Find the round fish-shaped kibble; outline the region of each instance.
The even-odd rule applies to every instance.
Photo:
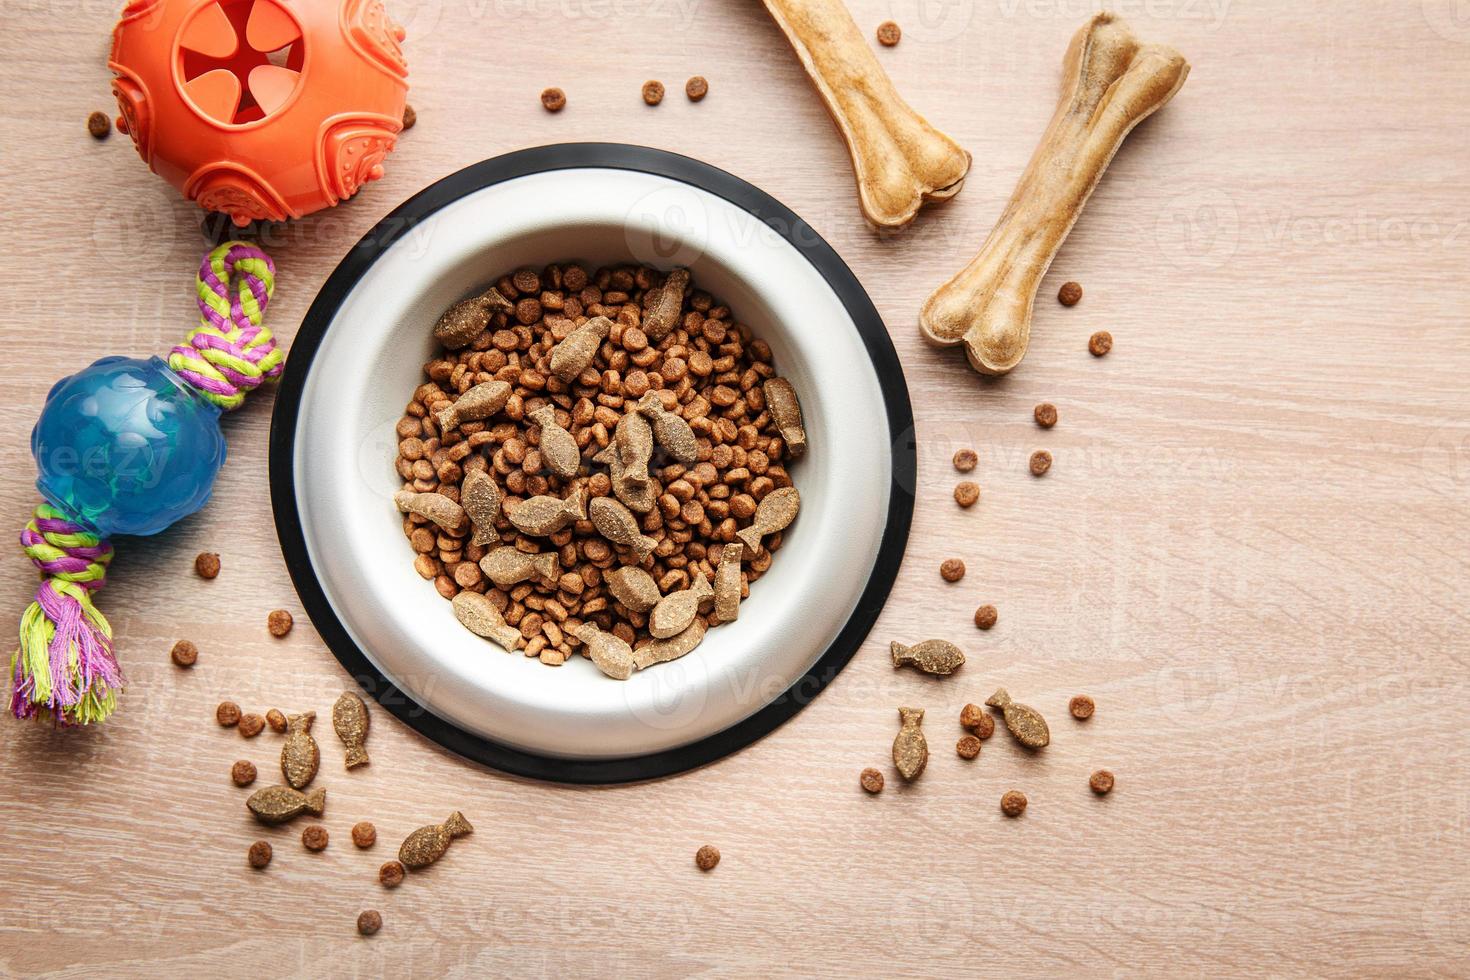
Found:
[[[521,502],[512,509],[508,509],[507,517],[514,526],[523,533],[533,536],[550,536],[574,521],[587,518],[583,490],[579,488],[565,499],[545,495],[535,496]]]
[[[464,526],[466,515],[462,507],[448,497],[438,493],[424,492],[400,491],[394,494],[394,503],[400,511],[424,517],[445,530],[458,531]]]
[[[644,569],[633,566],[622,566],[604,574],[603,579],[615,599],[632,612],[641,613],[649,611],[660,601],[661,595],[654,579]]]
[[[741,564],[744,548],[740,542],[731,542],[724,545],[715,575],[714,590],[714,613],[721,622],[734,622],[738,617],[742,593]]]
[[[660,392],[650,390],[638,402],[637,411],[650,421],[655,441],[677,462],[686,466],[693,465],[698,459],[699,448],[697,438],[689,424],[682,416],[665,409]]]
[[[767,408],[781,435],[792,458],[799,457],[805,453],[807,446],[801,408],[794,388],[786,378],[774,377],[767,380],[763,386]]]
[[[469,591],[461,591],[450,601],[456,618],[470,631],[499,645],[508,652],[516,650],[522,643],[523,637],[518,629],[507,624],[501,613],[487,597],[482,594]]]
[[[599,534],[612,543],[631,550],[636,561],[641,562],[651,553],[658,543],[656,539],[642,534],[637,520],[626,506],[616,499],[605,497],[597,497],[588,504],[588,516]]]
[[[589,657],[597,668],[613,679],[626,680],[634,670],[633,650],[629,644],[616,635],[599,630],[594,623],[584,622],[571,631],[587,648]]]
[[[510,546],[502,546],[484,556],[479,563],[480,568],[495,585],[507,588],[534,577],[549,583],[557,580],[560,566],[555,552],[528,554]]]
[[[948,675],[966,662],[963,653],[956,645],[941,639],[931,639],[912,646],[906,646],[897,642],[891,642],[890,648],[893,665],[897,667],[908,665],[930,675]]]
[[[999,690],[986,701],[987,705],[1001,710],[1006,727],[1020,743],[1029,748],[1038,749],[1049,745],[1049,729],[1042,715],[1032,707],[1014,702],[1004,688]]]
[[[499,539],[494,524],[500,513],[503,496],[495,479],[484,471],[473,470],[466,474],[460,488],[460,502],[463,510],[473,524],[471,543],[482,546]]]
[[[701,643],[706,633],[704,622],[696,618],[684,631],[672,637],[663,639],[655,639],[634,651],[634,663],[640,670],[657,663],[667,662],[687,655]]]
[[[399,862],[409,869],[420,869],[433,863],[443,856],[453,839],[470,833],[474,830],[460,812],[456,811],[442,824],[421,827],[410,834],[401,845],[399,851]]]
[[[511,312],[515,308],[494,286],[482,294],[456,303],[440,317],[433,330],[434,338],[447,349],[456,350],[465,347],[489,326],[492,315],[496,312]]]
[[[288,720],[288,733],[282,745],[280,760],[281,769],[288,784],[295,789],[304,789],[314,778],[319,768],[320,754],[318,744],[309,732],[316,716],[315,711],[308,711],[301,714],[290,716]]]
[[[549,361],[550,371],[561,381],[570,383],[592,364],[600,344],[607,336],[614,323],[605,316],[599,316],[588,320],[552,348]]]
[[[334,704],[332,715],[334,730],[346,749],[345,768],[353,769],[371,762],[364,747],[370,724],[370,718],[365,704],[360,696],[354,692],[348,691],[342,694]]]
[[[577,475],[581,464],[581,453],[573,436],[556,422],[554,406],[548,404],[530,413],[528,417],[539,426],[539,448],[543,459],[549,469],[557,476],[567,480]]]
[[[795,487],[783,487],[771,491],[760,501],[751,526],[736,532],[753,557],[759,554],[763,537],[784,529],[793,522],[799,510],[801,496]]]
[[[900,707],[901,728],[893,743],[892,756],[896,768],[901,776],[907,781],[915,779],[923,772],[928,760],[927,740],[920,728],[924,713],[923,709]]]
[[[451,406],[442,410],[437,418],[441,433],[450,431],[462,422],[483,420],[499,412],[507,403],[512,392],[511,386],[506,382],[496,380],[475,385],[462,394]]]
[[[658,639],[673,637],[688,628],[698,613],[700,606],[713,596],[713,589],[703,574],[696,573],[689,588],[669,595],[660,600],[649,615],[648,628],[650,635]]]

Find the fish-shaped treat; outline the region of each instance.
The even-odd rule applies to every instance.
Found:
[[[539,450],[545,464],[557,476],[567,480],[576,476],[581,464],[581,453],[573,436],[556,421],[554,405],[547,404],[528,414],[528,418],[539,426]]]
[[[369,764],[370,760],[365,748],[370,722],[368,710],[363,700],[356,692],[346,691],[335,702],[332,713],[333,729],[346,748],[344,764],[348,770]]]
[[[783,487],[771,491],[761,500],[750,526],[735,533],[749,550],[751,557],[760,554],[762,538],[782,530],[791,524],[797,515],[801,498],[795,487]]]
[[[594,461],[609,466],[613,492],[623,503],[636,512],[645,513],[652,508],[656,497],[656,489],[649,478],[648,465],[652,455],[653,437],[651,428],[647,420],[636,412],[629,412],[618,421],[609,445],[593,457]]]
[[[630,549],[636,561],[641,563],[657,546],[657,540],[642,534],[637,520],[625,504],[611,497],[599,497],[591,500],[588,506],[588,516],[599,534],[612,543]]]
[[[657,639],[665,639],[683,632],[694,620],[701,606],[712,600],[714,592],[707,578],[696,570],[689,588],[669,594],[660,600],[649,615],[648,628],[650,635]]]
[[[715,574],[714,589],[714,613],[721,622],[732,622],[737,619],[743,591],[741,569],[744,547],[740,542],[725,543]]]
[[[434,338],[447,349],[455,350],[465,347],[489,326],[493,314],[497,312],[511,313],[515,308],[494,286],[478,296],[463,300],[453,306],[440,317],[433,329]]]
[[[463,527],[466,519],[465,511],[459,504],[442,494],[430,492],[416,492],[404,490],[395,493],[394,502],[399,511],[418,515],[424,517],[448,531],[458,531]]]
[[[930,639],[909,647],[895,641],[890,644],[892,662],[895,667],[908,665],[930,675],[948,675],[964,664],[965,658],[960,649],[952,643],[941,639]]]
[[[516,650],[524,639],[519,629],[507,624],[501,612],[485,595],[466,590],[457,593],[451,602],[455,616],[466,628],[477,635],[490,640],[509,652]]]
[[[652,305],[643,316],[641,326],[643,331],[652,342],[658,342],[679,324],[684,295],[690,281],[689,271],[685,268],[675,268],[669,272]]]
[[[641,647],[634,650],[634,663],[640,670],[657,663],[667,662],[685,656],[701,643],[706,633],[706,627],[702,621],[695,619],[684,631],[670,638],[655,639]]]
[[[605,316],[598,316],[588,320],[570,333],[567,337],[552,348],[549,361],[551,373],[563,382],[571,383],[592,364],[601,342],[607,337],[614,323]]]
[[[513,509],[507,509],[507,516],[512,525],[525,534],[532,536],[550,536],[574,521],[586,518],[585,491],[579,487],[564,499],[546,495],[534,496],[515,505]]]
[[[924,713],[923,709],[900,707],[901,728],[893,743],[892,756],[896,768],[901,776],[907,781],[915,779],[924,771],[928,758],[927,740],[920,728]]]
[[[287,734],[282,746],[280,757],[281,770],[288,784],[294,789],[301,790],[311,783],[319,769],[320,755],[318,744],[309,732],[316,716],[315,711],[308,711],[301,714],[289,716]]]
[[[641,613],[649,611],[659,602],[661,595],[656,583],[650,574],[641,568],[633,566],[623,566],[604,573],[603,579],[615,599],[632,612]]]
[[[570,631],[587,647],[589,656],[596,667],[609,677],[620,680],[627,680],[634,668],[633,652],[630,645],[614,634],[600,630],[592,622],[584,622]]]
[[[495,541],[498,537],[494,524],[500,513],[503,495],[495,479],[486,472],[479,470],[470,470],[465,476],[460,488],[460,503],[464,512],[471,521],[473,529],[471,543],[482,546]]]
[[[400,846],[398,859],[408,869],[421,869],[435,862],[445,853],[453,839],[472,833],[473,828],[459,811],[454,811],[443,824],[421,827],[410,834]]]
[[[1005,724],[1011,733],[1020,743],[1029,748],[1036,749],[1044,747],[1049,744],[1049,728],[1041,714],[1029,706],[1013,702],[1004,688],[998,690],[986,701],[986,705],[1001,710]]]
[[[284,823],[304,813],[320,817],[324,811],[326,790],[320,787],[307,794],[287,786],[277,785],[261,789],[252,794],[246,802],[247,807],[257,820],[270,826]]]
[[[774,377],[764,381],[763,388],[767,409],[780,432],[790,457],[797,458],[805,453],[807,445],[801,407],[794,388],[786,378]]]
[[[479,563],[480,568],[496,586],[507,588],[534,577],[548,583],[556,582],[560,567],[556,552],[533,554],[522,552],[512,546],[502,546],[485,555]]]
[[[686,466],[692,465],[698,460],[698,440],[688,422],[677,413],[666,410],[659,391],[651,390],[644,394],[637,404],[637,411],[650,421],[655,441],[677,462]]]
[[[483,420],[499,412],[507,403],[512,392],[511,386],[507,382],[496,380],[475,385],[463,393],[448,407],[440,411],[436,418],[441,434],[448,432],[463,422]]]

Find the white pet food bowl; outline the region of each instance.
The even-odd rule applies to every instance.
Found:
[[[384,707],[433,740],[471,759],[517,774],[574,782],[617,782],[665,775],[709,762],[769,732],[811,700],[848,660],[867,634],[897,574],[911,519],[915,463],[911,411],[899,363],[880,318],[848,267],[812,229],[768,195],[723,171],[667,152],[623,145],[574,144],[531,149],[486,161],[437,182],[390,214],[339,265],[313,304],[294,342],[273,417],[270,452],[273,505],[283,551],[303,605],[334,654]],[[515,267],[575,260],[592,267],[629,261],[690,268],[697,286],[714,294],[771,346],[778,371],[793,381],[802,402],[811,451],[790,469],[803,505],[769,571],[754,585],[737,622],[712,629],[693,654],[615,682],[579,656],[557,669],[503,650],[465,631],[432,584],[418,576],[391,497],[400,484],[394,469],[395,426],[433,351],[431,327],[444,309]]]

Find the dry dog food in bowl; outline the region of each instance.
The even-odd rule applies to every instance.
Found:
[[[634,668],[675,659],[695,649],[709,628],[738,617],[739,602],[771,564],[800,505],[789,468],[807,449],[798,393],[777,371],[770,347],[678,267],[665,274],[641,264],[598,268],[568,263],[509,271],[492,287],[445,310],[433,330],[439,347],[398,424],[396,469],[404,484],[395,497],[419,575],[434,582],[466,628],[506,648],[557,666],[578,651],[611,677],[626,680]]]

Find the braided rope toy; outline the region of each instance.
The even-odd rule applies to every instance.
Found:
[[[243,242],[227,242],[204,256],[196,281],[201,323],[164,360],[107,357],[54,385],[31,438],[39,473],[37,488],[45,498],[20,536],[22,547],[42,577],[35,600],[21,618],[19,647],[12,659],[12,713],[20,718],[43,717],[63,726],[102,722],[113,712],[124,677],[113,650],[112,628],[91,597],[102,586],[114,551],[107,539],[115,534],[151,535],[195,512],[206,503],[226,452],[218,422],[221,412],[240,407],[247,393],[281,373],[284,358],[261,319],[274,290],[274,265],[265,253]]]

